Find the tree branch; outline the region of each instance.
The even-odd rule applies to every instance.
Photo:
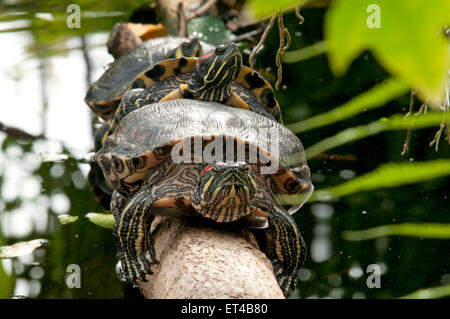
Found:
[[[283,293],[277,283],[271,263],[263,252],[261,252],[253,234],[244,229],[232,231],[198,224],[194,224],[181,220],[157,216],[152,225],[152,230],[155,240],[155,250],[159,263],[152,266],[153,275],[147,275],[147,282],[140,282],[140,290],[146,298],[158,299],[165,298],[277,298],[284,298]]]

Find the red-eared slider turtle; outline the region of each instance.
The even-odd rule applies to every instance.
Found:
[[[102,76],[99,80],[92,84],[86,96],[85,101],[94,111],[98,115],[106,119],[110,117],[115,112],[116,108],[135,76],[158,61],[169,58],[185,56],[199,56],[203,50],[210,50],[215,47],[197,40],[178,37],[166,37],[168,38],[150,40],[145,42],[141,45],[115,61],[112,65]],[[111,199],[112,190],[104,178],[102,173],[96,163],[91,163],[91,168],[88,177],[92,190],[98,202],[102,204],[104,208],[109,210],[109,203]],[[98,151],[101,147],[104,135],[108,130],[110,123],[106,122],[95,132],[95,151]]]
[[[170,207],[195,213],[217,222],[232,222],[249,215],[267,217],[269,226],[267,232],[269,243],[266,252],[273,264],[281,288],[286,293],[294,287],[297,274],[304,260],[305,247],[297,226],[290,215],[300,208],[313,189],[303,147],[299,139],[287,129],[275,121],[251,111],[216,103],[183,99],[156,103],[134,110],[121,120],[113,134],[107,137],[102,148],[94,157],[115,190],[111,204],[116,221],[114,233],[119,242],[119,254],[125,271],[132,280],[141,279],[150,271],[148,265],[155,262],[149,225],[153,218],[153,209],[157,207]],[[292,202],[285,209],[278,201],[279,194],[292,194]]]
[[[119,58],[112,64],[96,82],[91,85],[85,97],[85,102],[88,104],[95,114],[105,119],[111,118],[115,111],[123,95],[127,90],[135,77],[156,63],[164,59],[185,56],[191,57],[201,55],[202,50],[207,51],[214,47],[204,43],[200,43],[197,39],[190,39],[179,37],[169,37],[165,38],[159,38],[146,41]]]
[[[242,66],[242,56],[235,43],[221,45],[197,59],[184,57],[164,60],[156,64],[148,70],[143,72],[135,78],[131,85],[131,90],[125,94],[114,116],[109,129],[104,136],[96,136],[102,143],[107,135],[112,133],[119,122],[125,115],[135,109],[151,103],[184,98],[221,103],[240,108],[248,109],[282,123],[280,108],[275,98],[274,92],[269,82],[258,73],[245,66]]]

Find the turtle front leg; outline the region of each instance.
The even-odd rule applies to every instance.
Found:
[[[153,238],[150,233],[150,225],[154,218],[150,211],[153,200],[149,191],[143,190],[134,195],[123,208],[122,212],[115,212],[113,216],[117,217],[115,227],[113,232],[118,246],[118,252],[124,272],[132,282],[139,280],[145,281],[145,274],[152,274],[150,268],[150,264],[157,263],[155,255]]]
[[[110,207],[111,205],[111,211],[114,217],[115,222],[117,223],[120,218],[121,215],[123,210],[127,204],[128,203],[128,199],[124,196],[120,194],[117,190],[116,190],[112,193]]]
[[[272,262],[277,280],[285,296],[289,294],[295,289],[298,273],[304,263],[306,255],[306,246],[298,228],[292,217],[287,213],[278,208],[276,208],[273,214],[269,219],[269,225],[268,232],[270,239],[266,253],[269,258]]]
[[[167,101],[171,100],[182,99],[184,98],[183,92],[181,88],[178,88],[174,90],[161,99],[160,100],[159,102]]]
[[[239,97],[240,96],[233,92],[232,93],[229,97],[224,103],[225,104],[229,106],[232,106],[237,108],[241,108],[245,109],[250,110],[250,108],[246,102]]]

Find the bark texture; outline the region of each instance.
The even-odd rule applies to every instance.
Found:
[[[285,298],[277,283],[271,263],[265,255],[260,250],[253,234],[244,229],[233,231],[202,225],[194,224],[181,220],[157,216],[152,225],[152,230],[155,240],[155,251],[159,263],[152,266],[153,275],[147,275],[147,282],[141,282],[140,289],[146,298],[162,299],[169,298],[179,299],[186,298],[226,298]]]

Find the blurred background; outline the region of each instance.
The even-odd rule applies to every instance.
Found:
[[[0,259],[0,298],[122,298],[125,292],[114,271],[117,259],[110,229],[99,227],[85,216],[93,212],[104,213],[104,208],[97,203],[86,178],[90,167],[85,158],[93,149],[93,133],[96,121],[83,99],[90,84],[99,78],[113,60],[106,47],[109,32],[116,22],[127,21],[156,23],[150,1],[78,1],[82,11],[81,28],[70,29],[66,25],[66,4],[55,1],[0,0],[0,9],[0,247],[39,239],[47,240],[46,246],[34,241],[25,245],[17,257]],[[397,298],[418,290],[450,284],[450,240],[394,235],[359,241],[345,240],[342,233],[349,230],[361,230],[389,224],[450,222],[449,195],[450,181],[447,175],[416,183],[355,193],[326,201],[317,199],[308,203],[294,216],[308,247],[307,260],[292,298]],[[282,84],[276,93],[285,123],[294,123],[328,111],[348,101],[385,80],[389,75],[369,51],[364,51],[351,65],[347,73],[340,78],[332,74],[326,54],[319,54],[306,60],[284,65]],[[337,147],[308,159],[316,191],[344,183],[372,171],[386,162],[421,162],[449,158],[450,148],[443,136],[437,150],[429,145],[439,126],[412,131],[409,152],[401,156],[406,130],[387,131]],[[305,148],[346,129],[396,114],[409,112],[410,93],[406,92],[382,107],[355,115],[337,123],[298,134]],[[301,10],[305,23],[301,25],[293,12],[284,14],[284,25],[288,28],[292,38],[291,51],[322,41],[326,6]],[[270,33],[254,66],[274,84],[276,80],[275,54],[280,44],[276,26]],[[72,263],[81,267],[81,288],[67,288],[67,268]],[[381,288],[369,288],[366,282],[369,275],[367,268],[371,263],[381,266]],[[61,215],[79,216],[76,221],[64,225],[60,220]],[[242,47],[246,66],[251,47],[244,43]],[[238,33],[244,33],[258,26],[242,28]],[[414,106],[416,111],[423,102],[417,99]]]

